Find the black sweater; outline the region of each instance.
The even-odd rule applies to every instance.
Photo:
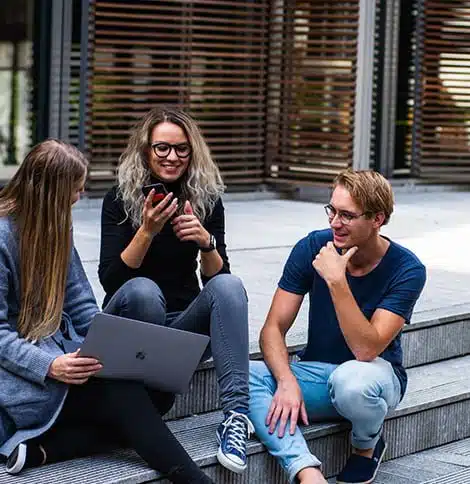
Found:
[[[184,310],[199,293],[200,289],[196,272],[197,268],[197,258],[199,250],[195,242],[181,242],[174,233],[170,222],[166,223],[161,232],[155,236],[141,265],[138,269],[132,269],[123,262],[120,255],[129,244],[136,232],[131,223],[124,213],[122,198],[117,198],[117,187],[115,186],[108,192],[103,201],[101,223],[101,238],[100,259],[98,272],[100,281],[106,293],[103,306],[107,304],[114,293],[127,281],[136,277],[144,277],[149,278],[156,282],[162,291],[166,299],[168,312]],[[215,237],[217,249],[223,261],[223,266],[219,273],[229,273],[230,271],[225,242],[225,227],[224,208],[220,198],[216,203],[212,213],[206,220],[204,224],[205,229]],[[201,274],[202,283],[205,284],[210,279]],[[173,186],[170,191],[176,192]]]

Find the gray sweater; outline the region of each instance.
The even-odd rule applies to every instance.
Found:
[[[8,456],[20,442],[39,436],[52,426],[60,412],[69,386],[46,376],[54,358],[64,353],[60,344],[62,337],[60,330],[54,335],[40,340],[33,344],[20,337],[16,330],[20,301],[20,284],[18,238],[13,220],[9,217],[0,217],[0,454]],[[67,281],[63,315],[63,321],[72,340],[81,342],[98,307],[75,247],[73,246]]]

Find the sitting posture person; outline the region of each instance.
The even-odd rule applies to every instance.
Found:
[[[313,231],[295,245],[286,263],[260,336],[260,342],[265,362],[250,362],[250,418],[260,439],[281,464],[292,482],[313,484],[326,482],[320,470],[321,463],[309,450],[297,423],[342,418],[352,423],[352,454],[337,479],[338,483],[369,483],[373,481],[386,448],[381,432],[386,413],[397,406],[405,392],[407,377],[402,364],[401,331],[405,323],[409,323],[413,309],[425,283],[425,268],[413,253],[380,234],[380,228],[388,222],[393,210],[393,194],[389,182],[375,171],[347,171],[340,174],[334,182],[330,203],[325,207],[331,229]],[[307,293],[309,293],[309,318],[308,341],[299,361],[289,364],[285,338]]]
[[[0,194],[0,453],[7,458],[6,471],[15,475],[25,468],[93,454],[117,445],[131,446],[152,468],[166,474],[172,483],[212,483],[195,464],[164,423],[161,416],[173,405],[173,396],[146,388],[142,383],[127,381],[90,378],[103,367],[96,359],[81,357],[78,349],[98,308],[73,242],[71,208],[83,191],[87,170],[87,161],[81,152],[72,146],[56,140],[47,140],[35,146],[27,156],[15,175]],[[146,319],[145,304],[130,283],[116,294],[106,308],[105,312],[137,319]]]
[[[106,292],[105,304],[112,300],[125,282],[136,280],[144,281],[139,290],[145,302],[145,310],[157,324],[208,335],[219,386],[221,404],[225,417],[216,434],[219,443],[218,460],[233,472],[242,472],[246,467],[246,440],[253,427],[247,417],[249,396],[248,383],[248,314],[246,293],[240,279],[230,274],[226,250],[224,210],[221,198],[223,187],[221,177],[197,125],[189,115],[178,109],[169,107],[157,107],[148,112],[133,129],[128,145],[121,157],[118,172],[118,184],[105,196],[102,209],[102,223],[99,277]],[[196,273],[200,254],[200,275],[204,287],[201,291]],[[149,192],[145,197],[142,188],[150,185]]]

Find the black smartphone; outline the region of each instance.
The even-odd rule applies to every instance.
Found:
[[[161,183],[154,183],[156,184],[152,184],[146,185],[142,187],[142,191],[145,197],[148,197],[149,194],[152,189],[156,190],[155,191],[152,202],[153,206],[154,206],[164,199],[168,192],[165,186]]]

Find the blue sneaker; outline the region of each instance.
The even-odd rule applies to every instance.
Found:
[[[221,423],[217,429],[216,434],[219,445],[217,456],[218,461],[225,467],[236,473],[241,473],[245,470],[247,465],[246,448],[246,442],[250,435],[254,430],[253,425],[246,415],[234,411],[230,411],[225,420]]]
[[[371,484],[375,478],[387,447],[387,445],[381,436],[375,447],[372,458],[369,458],[355,454],[352,454],[349,458],[344,468],[337,477],[336,484]]]

